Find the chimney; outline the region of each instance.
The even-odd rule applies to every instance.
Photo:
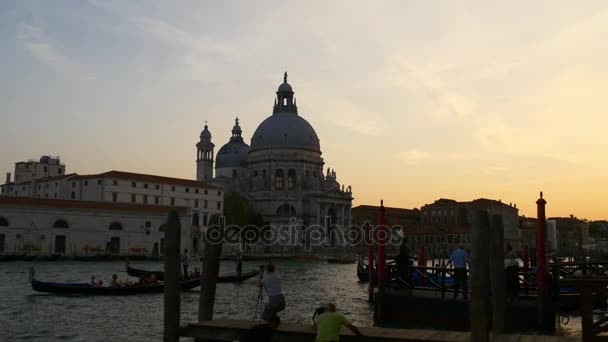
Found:
[[[11,174],[12,173],[8,172],[6,174],[6,184],[9,184],[11,181]]]

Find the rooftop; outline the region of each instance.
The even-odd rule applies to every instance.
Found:
[[[0,206],[42,207],[46,208],[67,209],[80,209],[97,210],[120,211],[136,212],[162,214],[167,213],[172,209],[174,209],[181,213],[185,213],[186,207],[175,207],[155,205],[133,204],[128,203],[106,202],[85,201],[52,199],[47,199],[24,197],[0,196]]]

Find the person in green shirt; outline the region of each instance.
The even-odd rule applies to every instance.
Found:
[[[318,316],[316,324],[317,324],[317,333],[316,342],[338,342],[339,340],[341,327],[345,326],[358,336],[362,336],[361,332],[343,316],[337,313],[335,304],[329,303],[326,308],[326,312]]]

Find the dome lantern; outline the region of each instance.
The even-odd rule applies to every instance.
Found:
[[[275,104],[273,110],[273,114],[281,112],[292,112],[297,114],[297,107],[294,100],[294,94],[293,89],[289,83],[287,83],[287,71],[284,74],[284,81],[278,88],[277,93],[276,91],[277,96],[275,100]]]

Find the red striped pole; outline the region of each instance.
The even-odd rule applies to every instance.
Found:
[[[385,277],[386,256],[385,247],[385,232],[386,234],[385,225],[385,208],[383,205],[383,200],[381,200],[381,205],[379,209],[378,226],[379,231],[378,238],[378,286],[383,285]]]
[[[540,198],[536,201],[537,207],[537,219],[538,223],[537,242],[537,278],[539,291],[542,293],[546,293],[547,289],[547,281],[546,274],[547,276],[546,253],[546,227],[545,206],[547,202],[543,198],[543,194],[544,193],[540,192]]]

